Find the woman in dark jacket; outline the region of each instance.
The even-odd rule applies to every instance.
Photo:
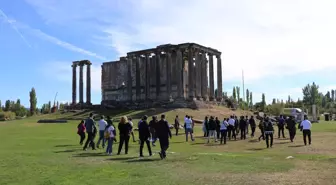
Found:
[[[119,133],[119,146],[117,155],[120,155],[120,153],[124,143],[125,143],[125,154],[128,154],[128,147],[130,136],[131,130],[132,132],[132,128],[131,124],[127,121],[127,117],[126,116],[122,116],[120,122],[118,125]]]

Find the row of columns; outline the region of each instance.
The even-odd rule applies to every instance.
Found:
[[[83,69],[84,65],[88,66],[87,67],[86,74],[87,75],[86,80],[86,104],[91,105],[91,64],[89,61],[85,61],[85,62],[80,61],[78,62],[73,62],[72,69],[72,103],[73,105],[77,104],[77,66],[79,66],[79,103],[82,104],[84,103],[84,88]]]
[[[176,75],[177,96],[173,98],[179,98],[200,99],[213,101],[217,100],[222,101],[222,71],[220,54],[216,54],[217,62],[217,85],[218,89],[217,93],[217,97],[215,97],[214,84],[214,73],[213,54],[208,52],[209,62],[206,57],[206,52],[200,51],[193,48],[189,48],[183,51],[180,49],[165,51],[167,56],[166,60],[166,86],[167,98],[171,96],[172,86],[171,79],[172,75]],[[136,80],[136,100],[141,100],[140,71],[140,62],[143,58],[145,61],[145,98],[147,101],[150,97],[150,54],[145,54],[144,57],[137,55],[129,55],[127,58],[127,64],[128,68],[127,73],[127,87],[128,99],[132,100],[133,93],[132,88],[132,63],[135,62],[136,70],[135,78]],[[156,95],[158,100],[159,98],[161,89],[160,74],[160,65],[162,64],[161,55],[161,51],[157,51],[155,54],[156,75]],[[184,53],[188,55],[188,97],[184,97],[183,77],[183,52],[188,50],[188,53]],[[176,71],[172,71],[173,54],[175,54],[174,60],[176,60],[177,69]],[[210,90],[208,95],[208,61],[209,63],[209,72]]]

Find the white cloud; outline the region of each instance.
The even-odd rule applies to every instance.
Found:
[[[331,69],[336,67],[336,21],[336,0],[268,0],[237,0],[233,1],[227,0],[186,0],[182,1],[178,0],[89,0],[78,4],[78,0],[71,1],[61,0],[27,0],[48,23],[68,25],[90,23],[95,25],[97,33],[91,37],[95,38],[105,46],[107,45],[113,48],[121,55],[125,55],[128,51],[145,48],[167,43],[196,42],[222,51],[223,73],[224,82],[241,79],[241,69],[244,69],[245,80],[252,85],[263,81],[271,81],[274,76],[293,75],[304,72],[308,73],[327,68]],[[276,88],[278,84],[270,84],[270,93],[275,97],[282,96],[285,100],[290,92],[300,97],[302,93],[297,90],[283,87],[283,92],[273,92],[272,89]],[[258,92],[255,92],[254,99],[257,99]]]
[[[15,25],[15,20],[9,19],[7,15],[3,12],[4,11],[0,9],[0,18],[1,16],[3,20],[4,18],[4,21],[8,23],[20,37],[25,43],[27,46],[31,48],[32,47],[31,45],[23,35],[17,28]]]

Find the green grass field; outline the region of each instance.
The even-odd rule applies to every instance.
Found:
[[[227,145],[221,145],[217,143],[205,144],[205,140],[202,136],[200,125],[196,129],[196,141],[186,143],[184,135],[174,136],[171,142],[168,155],[166,160],[160,160],[158,155],[138,159],[139,145],[130,141],[129,155],[106,156],[103,149],[82,151],[82,147],[78,144],[79,138],[76,132],[77,121],[71,121],[66,124],[36,124],[38,118],[30,118],[24,120],[5,122],[0,122],[1,147],[0,152],[0,185],[12,184],[45,185],[96,184],[134,184],[138,185],[157,184],[163,185],[170,184],[181,184],[185,185],[192,184],[219,184],[256,185],[271,184],[284,185],[291,184],[320,185],[336,184],[336,126],[335,122],[313,124],[312,135],[313,140],[311,146],[303,146],[302,135],[299,131],[293,144],[286,140],[275,139],[273,148],[265,150],[265,142],[250,138],[243,141],[229,141]],[[112,153],[116,154],[118,144],[114,144]],[[159,144],[153,148],[155,152],[159,151]],[[146,147],[143,154],[148,155]],[[169,120],[174,119],[171,114]],[[292,159],[285,158],[292,155]],[[257,130],[257,135],[261,134]]]

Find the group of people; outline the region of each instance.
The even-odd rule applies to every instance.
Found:
[[[221,144],[226,144],[228,139],[232,139],[237,140],[237,134],[240,134],[240,139],[244,141],[249,133],[249,126],[251,130],[251,137],[254,137],[257,125],[254,116],[241,116],[239,121],[237,117],[233,115],[228,118],[224,118],[221,122],[218,117],[208,116],[204,119],[202,128],[208,144],[212,137],[216,143],[219,139]],[[147,121],[148,117],[144,116],[138,123],[140,151],[140,157],[143,157],[143,148],[145,143],[146,143],[150,157],[152,155],[151,145],[155,147],[155,142],[159,140],[161,151],[159,152],[161,159],[166,158],[166,151],[169,147],[169,140],[172,136],[169,125],[164,115],[161,115],[160,121],[155,115],[149,122]],[[81,121],[77,128],[78,128],[77,134],[80,136],[80,143],[82,146],[87,132],[87,139],[83,147],[85,151],[89,145],[94,150],[99,147],[101,142],[103,149],[107,141],[106,153],[111,156],[112,154],[113,143],[117,141],[116,138],[117,134],[116,129],[109,115],[105,121],[103,115],[99,121],[99,138],[96,146],[95,143],[95,137],[98,132],[93,118],[93,114],[91,113],[89,118]],[[264,117],[257,118],[260,120],[258,127],[260,130],[261,134],[258,138],[259,142],[262,139],[266,141],[266,148],[273,147],[274,125],[278,125],[278,138],[282,137],[285,138],[284,129],[288,129],[291,142],[294,140],[296,133],[296,120],[291,116],[285,119],[281,114],[277,121],[272,121],[268,116],[264,115]],[[131,135],[134,143],[135,142],[132,119],[125,116],[122,116],[118,125],[119,135],[119,145],[117,154],[119,156],[124,145],[125,153],[126,155],[128,152],[128,146]],[[185,115],[183,127],[185,131],[186,142],[188,142],[189,134],[193,142],[194,140],[194,131],[195,121],[191,116]],[[303,132],[304,144],[307,145],[307,136],[309,145],[311,144],[311,124],[306,115],[303,121],[297,126]],[[179,134],[179,130],[181,125],[178,116],[176,116],[174,126],[177,135]]]

